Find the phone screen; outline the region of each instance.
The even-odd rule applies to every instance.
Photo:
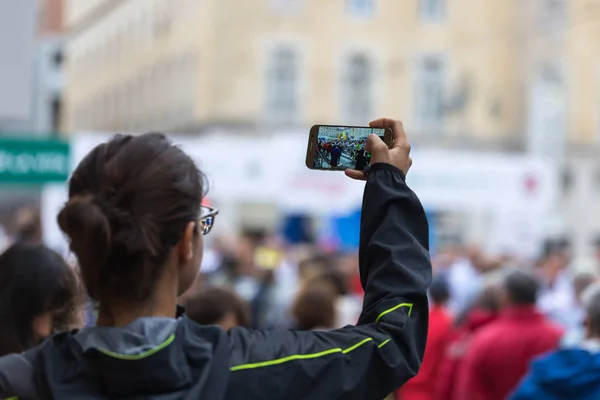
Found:
[[[325,126],[318,126],[316,146],[314,150],[313,165],[313,169],[342,170],[349,169],[353,169],[365,171],[369,169],[371,155],[365,151],[365,147],[368,136],[375,134],[379,136],[384,140],[385,133],[385,129],[361,127]]]

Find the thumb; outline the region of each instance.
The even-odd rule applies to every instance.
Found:
[[[379,142],[383,143],[377,134],[371,133],[367,139],[367,143],[365,146],[365,150],[369,152],[370,153],[375,149],[377,148],[378,142]]]
[[[387,148],[387,147],[381,138],[375,134],[371,134],[368,138],[366,143],[365,150],[372,153],[372,152],[382,148]]]

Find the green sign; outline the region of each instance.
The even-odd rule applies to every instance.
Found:
[[[41,184],[49,182],[65,182],[68,178],[70,171],[70,148],[69,143],[57,140],[0,138],[0,184]]]

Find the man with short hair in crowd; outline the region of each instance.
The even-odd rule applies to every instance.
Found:
[[[529,372],[510,399],[515,400],[551,400],[558,399],[581,400],[594,400],[600,398],[600,284],[596,283],[586,289],[582,297],[583,303],[586,310],[586,319],[585,323],[586,339],[578,346],[559,350],[537,360],[533,362]]]
[[[547,320],[535,307],[539,288],[539,284],[534,275],[518,271],[507,274],[502,285],[502,299],[503,309],[498,319],[482,329],[475,336],[459,373],[458,398],[473,400],[504,400],[515,388],[526,372],[530,362],[534,357],[555,349],[558,345],[562,335],[562,330]]]
[[[301,289],[290,311],[294,320],[294,329],[303,330],[325,330],[334,329],[336,320],[336,312],[335,308],[336,294],[333,287],[323,280],[317,280]]]

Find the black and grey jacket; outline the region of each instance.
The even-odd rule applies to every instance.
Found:
[[[238,328],[227,333],[215,326],[200,326],[186,318],[140,318],[125,328],[95,327],[57,335],[38,347],[23,354],[0,357],[0,398],[37,399],[211,399],[287,399],[329,400],[334,399],[382,399],[418,372],[425,348],[428,323],[428,306],[426,292],[432,278],[428,250],[428,224],[419,200],[406,185],[401,171],[389,165],[377,164],[372,166],[364,194],[359,256],[361,281],[365,291],[363,310],[357,325],[330,331],[254,331]]]

